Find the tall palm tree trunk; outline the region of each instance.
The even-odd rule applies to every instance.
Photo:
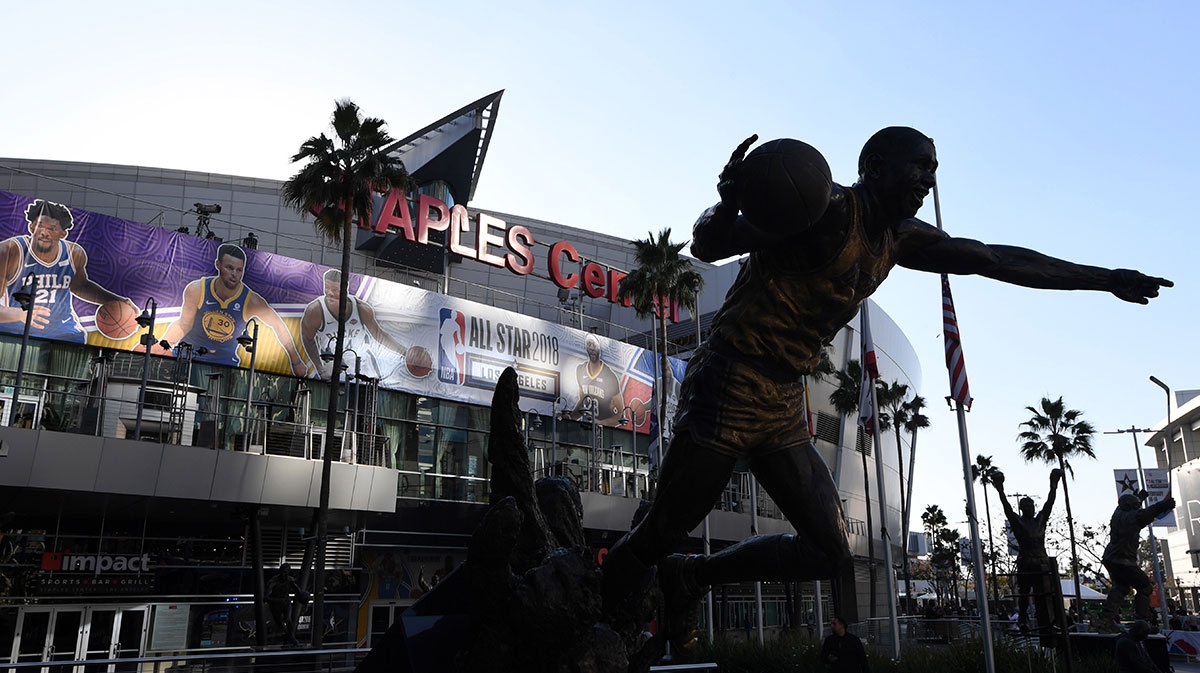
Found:
[[[1072,511],[1070,501],[1068,483],[1064,462],[1060,456],[1059,462],[1059,466],[1063,471],[1064,478],[1062,480],[1063,491],[1065,506],[1067,514],[1070,546],[1072,567],[1072,577],[1074,585],[1077,610],[1081,602],[1080,583],[1078,575],[1078,570],[1079,566],[1076,548],[1076,541],[1074,528]]]
[[[348,295],[350,256],[349,240],[351,235],[353,194],[348,191],[345,196],[346,211],[342,234],[342,249],[339,310],[337,315],[338,327],[332,372],[330,378],[325,448],[322,458],[322,475],[319,502],[317,528],[317,543],[314,561],[314,589],[313,612],[311,624],[313,647],[323,646],[323,615],[325,584],[325,570],[332,456],[335,449],[335,433],[338,417],[338,393],[344,355],[345,327],[345,312],[341,303],[345,301]]]
[[[660,427],[665,428],[668,389],[667,388],[667,369],[669,362],[667,351],[668,342],[666,333],[667,323],[667,300],[664,296],[659,303],[659,315],[661,331],[660,369],[659,421]],[[660,446],[660,459],[665,459],[665,446]],[[663,442],[666,442],[665,433]]]
[[[989,542],[989,552],[991,556],[991,565],[990,582],[992,587],[993,601],[993,606],[999,606],[998,587],[997,583],[995,563],[996,559],[994,548],[994,540],[992,532],[992,524],[990,514],[990,508],[987,490],[987,484],[984,482],[983,487],[985,503],[985,515],[987,518]]]
[[[876,573],[874,555],[872,507],[870,497],[870,479],[865,450],[860,452],[864,478],[864,493],[866,504],[868,555],[869,587],[869,617],[875,617],[877,601],[876,594]]]

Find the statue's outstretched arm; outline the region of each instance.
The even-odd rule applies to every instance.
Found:
[[[997,492],[1005,514],[1010,523],[1014,525],[1019,520],[1019,516],[1012,508],[1005,493],[1004,488],[1005,479],[1003,473],[999,473],[992,479],[992,484]]]
[[[1146,304],[1150,298],[1157,297],[1160,287],[1172,287],[1173,283],[1167,279],[1149,276],[1133,270],[1105,268],[1078,264],[1046,255],[1030,249],[1015,246],[987,244],[971,239],[950,237],[928,224],[911,218],[898,227],[899,243],[899,263],[908,268],[930,272],[979,275],[1009,283],[1038,289],[1093,290],[1110,292],[1124,301]]]
[[[1050,481],[1051,483],[1049,492],[1045,503],[1039,515],[1042,519],[1048,519],[1052,511],[1055,502],[1058,483],[1062,480],[1064,474],[1061,469],[1055,468],[1051,473]]]

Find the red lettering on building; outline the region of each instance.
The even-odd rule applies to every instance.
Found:
[[[505,238],[491,233],[492,228],[504,232],[507,226],[504,221],[481,212],[477,216],[477,236],[476,247],[477,257],[480,261],[490,265],[503,268],[506,264],[504,257],[491,252],[488,248],[504,246]]]
[[[510,252],[505,257],[505,264],[510,271],[518,275],[528,275],[533,271],[534,263],[531,248],[534,242],[531,232],[525,226],[517,225],[507,229],[505,243]]]
[[[403,232],[406,240],[413,241],[416,237],[414,233],[407,196],[402,190],[394,189],[389,192],[383,204],[379,218],[374,227],[375,232],[381,234],[388,234],[394,227]],[[361,223],[364,228],[367,224]]]
[[[476,258],[476,251],[474,247],[462,243],[462,235],[469,230],[469,216],[465,207],[457,203],[450,211],[449,242],[449,251],[455,254],[472,259]]]
[[[626,277],[626,273],[612,269],[608,271],[608,301],[612,303],[616,303],[620,302],[623,306],[628,307],[632,305],[632,297],[630,296],[621,301],[619,297],[619,287],[620,281]]]
[[[439,199],[422,193],[418,199],[417,236],[416,242],[427,245],[429,241],[428,234],[429,230],[440,231],[446,231],[450,224],[449,207]],[[430,217],[431,209],[438,215],[434,218]]]
[[[580,259],[578,253],[572,244],[566,241],[559,241],[551,246],[549,253],[549,267],[551,280],[560,287],[567,289],[574,288],[578,283],[580,275],[572,273],[564,275],[561,269],[561,258],[564,253],[570,262],[576,262]]]
[[[603,268],[598,264],[594,262],[590,262],[584,266],[582,270],[583,280],[583,291],[589,296],[595,298],[604,296],[605,280],[605,274]]]

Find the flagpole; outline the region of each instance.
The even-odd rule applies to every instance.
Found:
[[[886,495],[881,447],[877,393],[874,377],[868,376],[866,383],[870,386],[872,415],[874,454],[876,471],[878,504],[883,551],[889,621],[891,636],[892,659],[900,660],[900,649],[899,628],[897,612],[897,595],[894,570],[892,565],[891,542],[887,526]],[[865,345],[870,333],[868,300],[861,304],[861,322]],[[866,353],[862,355],[864,371],[868,368]],[[875,591],[875,587],[871,587],[871,591]]]
[[[976,513],[976,508],[970,467],[971,463],[964,404],[964,400],[956,400],[955,407],[958,425],[962,466],[965,486],[968,522],[971,540],[972,554],[972,562],[977,580],[975,588],[977,604],[980,620],[986,668],[986,673],[995,673],[995,667],[990,612],[988,605],[982,547]],[[943,230],[938,190],[936,184],[933,189],[936,222],[939,231]],[[947,361],[950,376],[951,394],[955,392],[955,373]],[[947,274],[942,274],[941,278],[944,289],[949,289]]]

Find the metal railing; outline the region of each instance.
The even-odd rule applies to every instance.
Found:
[[[255,399],[251,415],[244,413],[245,399],[222,396],[218,405],[213,405],[213,396],[189,388],[180,396],[155,385],[142,406],[142,441],[148,441],[319,460],[323,455],[326,427],[317,424],[273,417],[272,411],[287,409],[288,405]],[[27,377],[43,381],[23,384],[17,396],[17,408],[5,410],[9,426],[96,436],[132,438],[130,428],[137,414],[138,401],[106,397],[90,392],[91,381],[74,381],[74,385],[84,391],[48,389],[46,375],[35,374]],[[391,436],[370,431],[337,429],[334,437],[340,448],[334,459],[344,462],[383,467],[393,466]],[[0,400],[5,407],[12,405],[11,393]],[[169,397],[167,404],[153,401]]]

